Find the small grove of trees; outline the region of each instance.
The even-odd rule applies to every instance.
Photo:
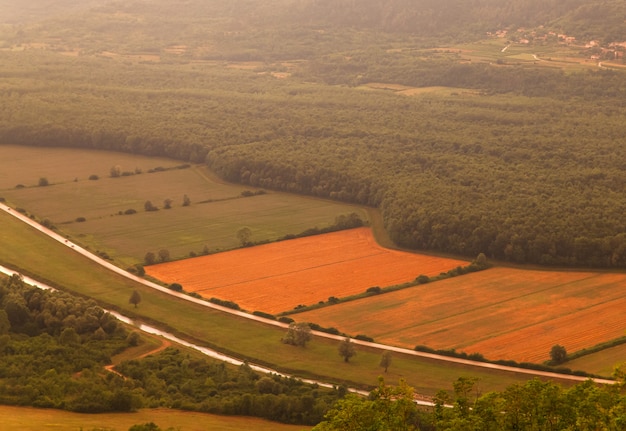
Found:
[[[72,411],[90,413],[113,411],[130,411],[141,406],[140,395],[132,393],[121,377],[112,374],[103,379],[103,367],[110,362],[111,356],[128,346],[126,329],[117,319],[97,306],[94,301],[71,296],[65,292],[41,290],[25,284],[19,275],[15,275],[8,278],[0,277],[0,361],[2,372],[1,404],[24,405],[46,408],[59,408]]]
[[[311,329],[308,323],[302,322],[292,322],[289,326],[287,333],[282,340],[283,343],[301,347],[305,347],[307,342],[311,340]]]
[[[160,262],[165,262],[169,260],[170,260],[170,253],[168,249],[161,249],[158,251],[158,255],[152,252],[147,252],[144,257],[144,264],[147,265],[152,265],[156,263],[157,263],[157,257]]]

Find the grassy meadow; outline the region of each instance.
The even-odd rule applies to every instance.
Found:
[[[331,226],[339,215],[357,212],[364,221],[368,214],[362,209],[351,205],[281,193],[269,193],[242,198],[241,193],[251,188],[217,181],[205,167],[195,166],[177,170],[178,162],[171,160],[97,151],[22,147],[0,145],[0,159],[6,162],[8,168],[0,173],[0,196],[5,198],[9,204],[24,209],[41,220],[48,219],[66,236],[94,250],[104,251],[123,267],[142,262],[146,253],[167,249],[174,259],[202,253],[205,249],[211,252],[239,247],[237,231],[246,225],[252,231],[251,241],[275,240],[288,234],[297,234],[309,228]],[[111,178],[110,169],[118,165],[123,172],[142,173]],[[159,211],[146,212],[143,205],[149,200]],[[46,178],[50,185],[44,187],[38,186],[39,178]],[[191,200],[191,205],[182,207],[185,194]],[[171,199],[171,209],[164,209],[165,199]],[[136,214],[126,215],[120,214],[130,209],[136,210]],[[159,166],[167,170],[149,173]],[[99,180],[89,180],[89,175],[97,175]],[[75,222],[82,217],[85,221]],[[16,188],[19,183],[25,187]]]

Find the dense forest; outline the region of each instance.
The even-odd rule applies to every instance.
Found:
[[[489,65],[460,65],[456,74],[466,87],[483,88],[491,94],[403,97],[387,93],[282,80],[245,71],[225,71],[220,67],[161,67],[69,59],[49,54],[3,54],[0,131],[3,143],[71,146],[106,149],[172,157],[197,163],[204,162],[227,180],[264,187],[337,199],[380,207],[390,236],[401,246],[457,253],[473,257],[482,251],[492,258],[524,263],[610,267],[626,265],[625,177],[626,155],[622,144],[625,109],[621,97],[626,82],[621,72],[603,71],[568,74],[549,70],[489,69],[490,74],[478,73]],[[431,77],[430,85],[450,85],[452,71]]]
[[[595,2],[592,14],[582,1],[448,1],[332,2],[321,0],[187,1],[185,7],[169,2],[97,2],[97,7],[79,10],[71,0],[57,5],[68,14],[0,29],[0,61],[0,141],[15,144],[88,147],[171,157],[208,165],[223,178],[259,187],[313,195],[379,207],[391,238],[400,246],[474,256],[482,252],[491,258],[513,262],[571,266],[626,267],[625,175],[626,155],[622,144],[626,75],[620,70],[543,67],[502,56],[496,62],[468,60],[460,49],[432,49],[436,42],[485,37],[485,31],[522,26],[568,31],[580,27],[604,43],[615,40],[615,27],[624,34],[624,4],[616,1]],[[426,92],[410,97],[362,87],[374,82],[422,88],[450,87],[449,93]],[[603,33],[591,34],[604,17]]]

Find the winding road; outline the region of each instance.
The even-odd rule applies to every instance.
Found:
[[[41,225],[25,215],[15,210],[3,203],[0,203],[0,209],[38,230],[78,253],[116,273],[146,286],[176,297],[210,308],[266,324],[287,329],[288,324],[220,306],[201,299],[192,297],[182,293],[171,290],[130,273],[97,256],[55,232]],[[445,356],[423,352],[361,340],[350,339],[355,344],[382,350],[390,351],[412,356],[432,359],[444,362],[528,375],[547,378],[583,382],[589,377],[576,376],[495,364]],[[199,350],[209,350],[168,334],[173,338],[165,337],[172,341]],[[335,340],[343,340],[345,337],[312,330],[313,335]],[[164,333],[155,328],[135,324],[141,330],[163,336]],[[613,380],[593,378],[594,382],[602,384],[615,384]],[[239,360],[215,352],[220,358],[229,362],[233,360],[240,364]],[[126,323],[134,324],[130,319],[115,313],[111,313]],[[258,371],[282,374],[260,366]],[[35,285],[41,284],[34,280],[24,277],[25,282]],[[16,272],[5,268],[11,274]],[[313,382],[321,385],[321,382]]]

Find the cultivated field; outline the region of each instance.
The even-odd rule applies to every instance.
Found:
[[[622,311],[626,306],[626,274],[538,271],[503,268],[494,268],[488,270],[364,299],[295,315],[296,320],[314,322],[334,327],[351,334],[366,334],[379,342],[412,348],[419,344],[439,349],[452,348],[469,353],[479,352],[489,359],[512,359],[518,361],[540,362],[549,359],[550,347],[560,343],[571,353],[626,334],[626,316]]]
[[[322,228],[334,224],[336,216],[356,212],[364,220],[368,219],[366,212],[355,206],[293,195],[269,192],[262,195],[242,197],[241,193],[251,188],[218,182],[204,167],[196,166],[185,169],[174,169],[181,163],[172,160],[90,150],[37,148],[0,145],[0,158],[6,167],[0,171],[0,197],[4,197],[9,204],[26,209],[40,220],[49,219],[66,235],[94,250],[104,251],[124,265],[140,263],[147,252],[157,253],[160,249],[168,249],[172,258],[186,257],[191,253],[200,254],[205,248],[211,251],[230,249],[240,246],[236,231],[247,225],[252,231],[251,241],[273,240],[288,234],[296,234],[313,227]],[[110,178],[110,168],[119,165],[121,170],[130,172],[141,171],[141,174]],[[152,212],[144,212],[144,203],[149,200],[161,210]],[[38,187],[38,181],[43,177],[49,181],[50,186]],[[191,205],[182,207],[183,195],[190,197]],[[171,209],[163,209],[165,199],[172,199]],[[170,170],[147,173],[160,166]],[[138,211],[131,215],[119,215],[129,209]],[[87,179],[92,174],[98,175],[98,180]],[[84,222],[75,222],[80,217],[86,218]],[[25,188],[15,188],[19,183]]]
[[[136,424],[154,423],[163,429],[171,428],[181,431],[246,431],[250,430],[261,431],[301,431],[311,428],[305,426],[287,425],[254,418],[215,415],[166,409],[146,409],[133,413],[80,414],[51,409],[39,409],[23,407],[0,406],[1,427],[2,431],[37,431],[54,430],[73,431],[86,430],[127,431],[130,427]]]
[[[359,228],[344,231],[286,241],[174,262],[169,262],[145,268],[148,274],[167,283],[179,282],[186,291],[197,292],[207,298],[214,297],[235,302],[245,309],[276,313],[290,310],[301,304],[309,305],[328,300],[332,296],[339,298],[363,292],[373,286],[383,287],[411,281],[421,274],[433,276],[459,266],[465,266],[468,262],[385,249],[376,243],[369,228]]]
[[[379,364],[381,351],[373,349],[359,349],[358,357],[345,364],[337,355],[337,345],[335,341],[317,338],[303,350],[280,342],[286,330],[230,315],[166,295],[123,278],[75,253],[72,249],[45,236],[7,214],[0,212],[0,244],[11,244],[11,247],[0,247],[0,263],[70,292],[92,298],[105,306],[148,321],[161,323],[168,330],[197,341],[203,345],[212,346],[254,363],[271,364],[272,368],[306,378],[318,378],[338,384],[342,382],[361,387],[375,385],[381,370]],[[394,383],[403,378],[421,394],[433,395],[442,388],[448,388],[458,376],[477,377],[485,390],[502,390],[511,384],[524,382],[529,376],[520,374],[440,362],[422,358],[411,357],[394,354],[393,364],[386,376],[388,382]],[[127,300],[133,290],[138,290],[143,298],[136,310]]]

